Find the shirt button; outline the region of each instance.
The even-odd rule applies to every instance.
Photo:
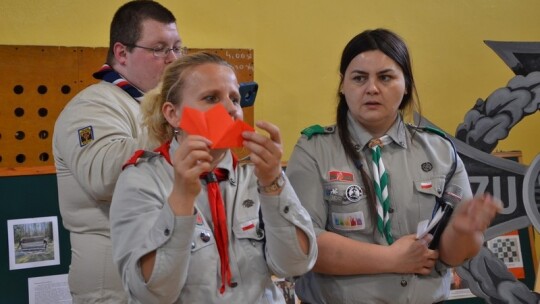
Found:
[[[236,185],[236,181],[232,178],[231,179],[230,177],[229,182],[232,186],[235,186]]]
[[[393,213],[394,211],[394,209],[393,208],[389,208],[388,211],[389,213]]]
[[[289,207],[287,206],[285,207],[284,207],[283,211],[284,213],[288,213],[289,211]]]
[[[170,234],[170,231],[167,227],[164,231],[164,235],[167,236],[171,235]]]
[[[200,235],[200,239],[201,237],[202,241],[206,243],[207,242],[210,240],[210,236],[209,233],[205,232],[201,232]]]
[[[402,287],[406,287],[408,283],[407,282],[407,281],[403,279],[402,281],[401,279],[401,283],[400,283]]]
[[[256,234],[257,232],[257,236],[260,238],[263,237],[264,234],[262,229],[258,228],[260,229],[257,229]]]
[[[195,249],[196,245],[195,242],[192,242],[191,244],[191,248],[194,249]]]
[[[238,286],[238,283],[236,282],[231,282],[230,285],[231,288],[234,288]]]

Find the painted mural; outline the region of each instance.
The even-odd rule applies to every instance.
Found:
[[[459,154],[468,170],[473,194],[489,192],[503,200],[504,208],[486,232],[486,240],[490,240],[531,225],[540,232],[540,214],[539,210],[540,198],[540,153],[528,167],[511,160],[501,158],[491,155],[499,141],[507,137],[511,129],[525,117],[537,113],[540,108],[540,42],[507,42],[485,41],[513,71],[516,75],[503,87],[497,89],[484,100],[478,99],[472,109],[466,113],[464,120],[457,128],[454,140]],[[467,286],[473,294],[489,303],[540,303],[540,294],[532,291],[509,270],[507,261],[503,261],[502,256],[496,254],[485,245],[477,256],[455,270],[463,282],[458,282]],[[508,247],[515,246],[510,236],[502,240],[491,242],[491,246]],[[515,257],[504,252],[504,258],[511,262]],[[434,126],[430,122],[422,118],[422,124]]]

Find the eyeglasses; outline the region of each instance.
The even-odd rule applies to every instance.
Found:
[[[170,48],[164,47],[156,47],[154,48],[141,46],[134,44],[123,44],[126,46],[130,47],[134,47],[144,49],[150,51],[152,51],[154,56],[156,57],[163,58],[168,56],[169,52],[173,52],[177,57],[186,55],[188,50],[187,47],[174,47]]]

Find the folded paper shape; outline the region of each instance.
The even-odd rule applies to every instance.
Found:
[[[211,149],[232,148],[243,147],[242,131],[254,131],[254,128],[241,120],[234,120],[229,114],[222,104],[219,103],[208,111],[204,112],[188,107],[184,107],[181,120],[178,127],[191,135],[201,135],[212,141]]]

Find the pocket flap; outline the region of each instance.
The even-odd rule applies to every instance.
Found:
[[[247,239],[262,240],[264,237],[264,231],[259,228],[259,219],[257,218],[238,223],[238,224],[233,227],[233,231],[237,239]]]
[[[415,188],[418,192],[433,195],[439,197],[441,197],[444,189],[445,181],[445,177],[443,176],[438,176],[434,177],[422,180],[418,180],[414,181]]]

